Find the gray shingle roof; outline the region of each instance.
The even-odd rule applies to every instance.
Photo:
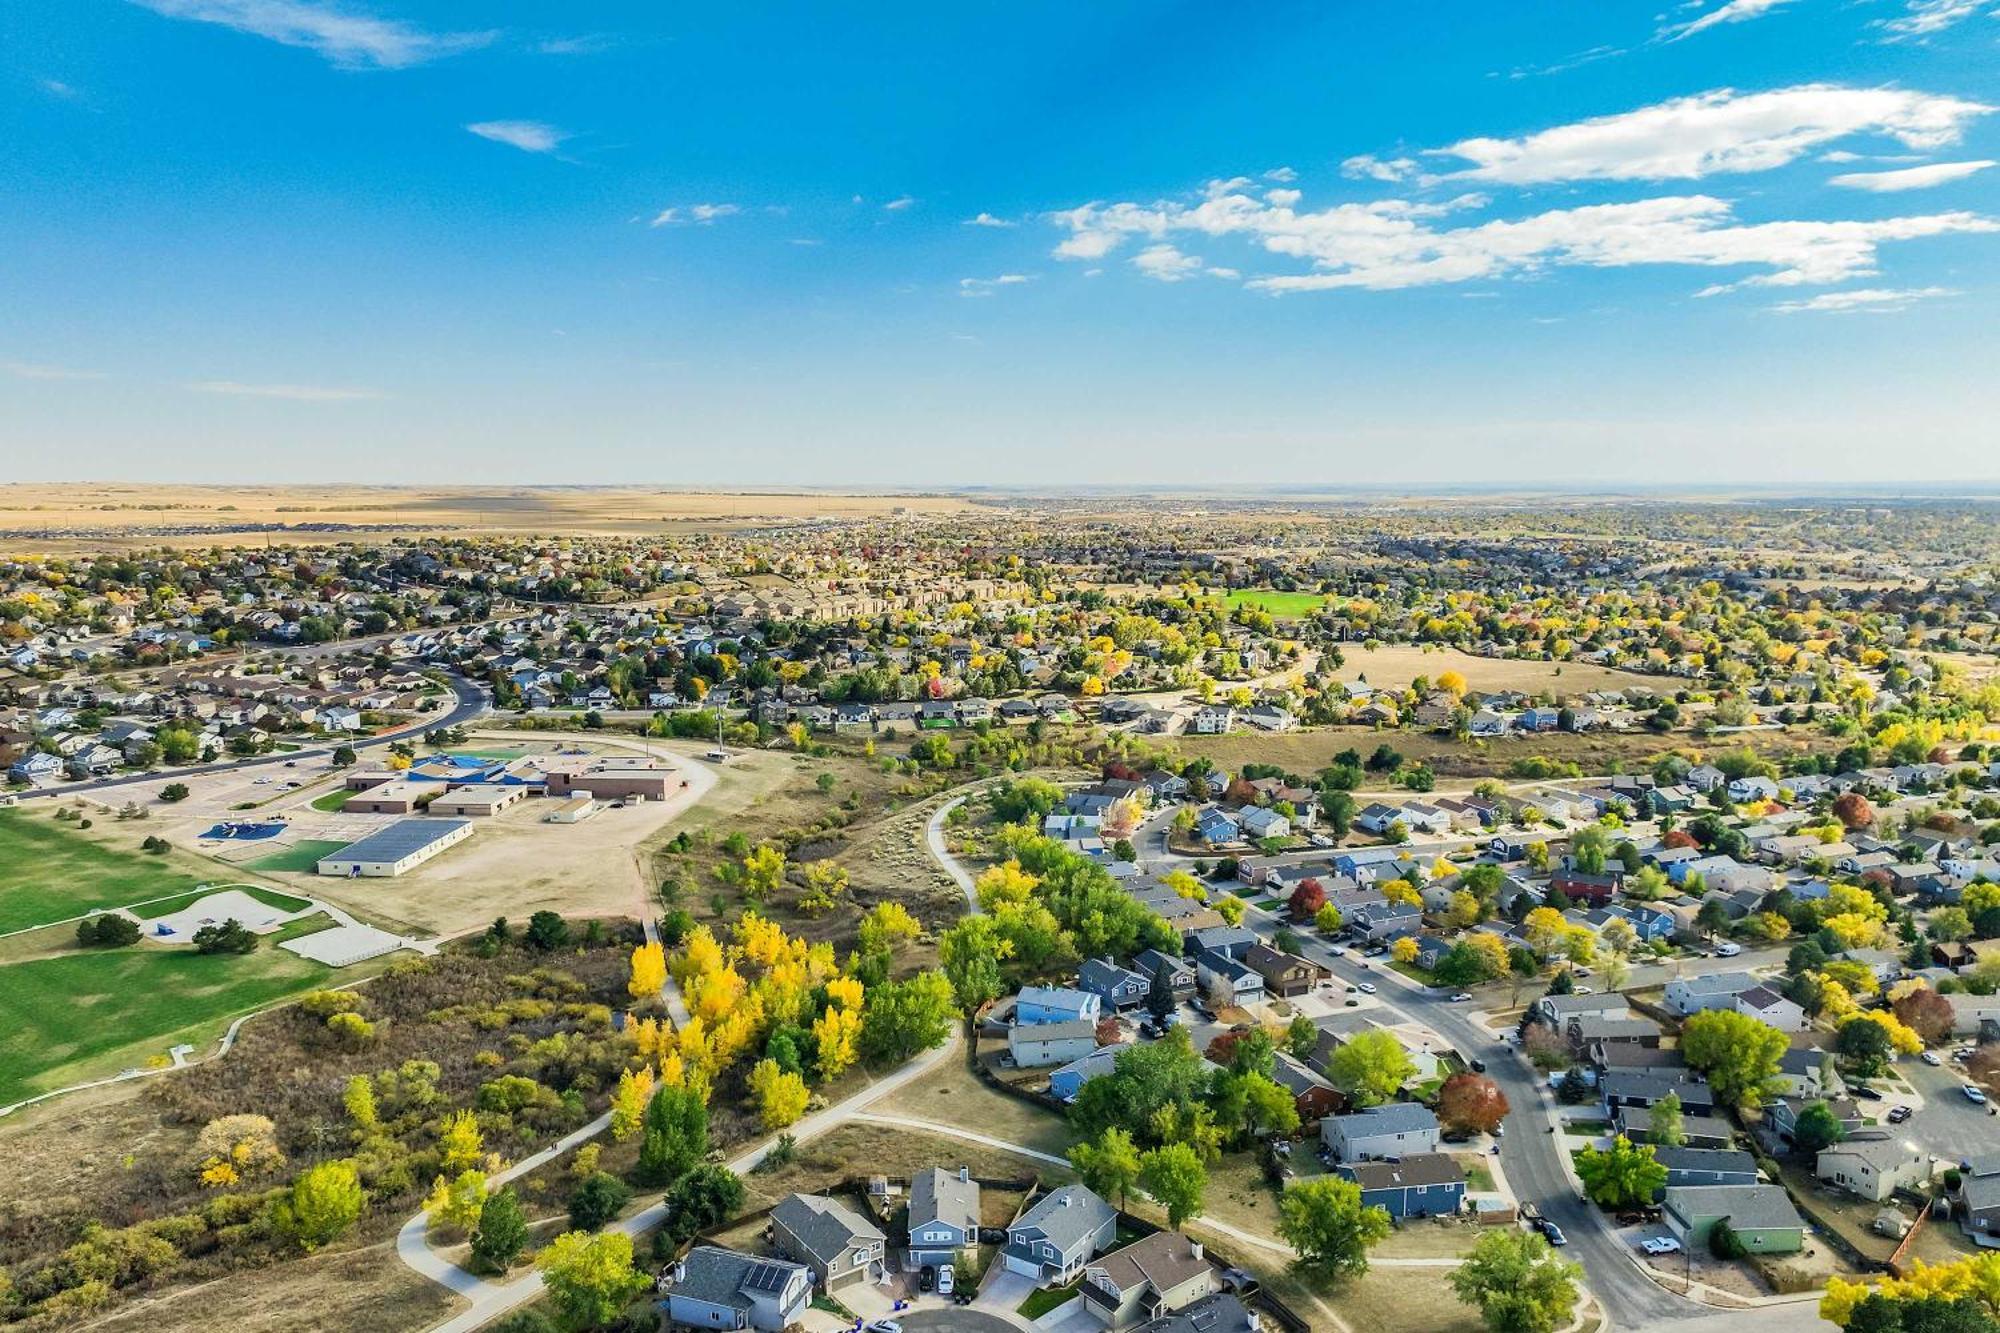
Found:
[[[1803,1228],[1805,1224],[1782,1187],[1768,1184],[1749,1185],[1669,1187],[1665,1192],[1664,1204],[1682,1217],[1690,1219],[1707,1216],[1727,1218],[1732,1228],[1739,1230]]]
[[[802,1265],[707,1245],[694,1247],[681,1262],[679,1278],[673,1284],[672,1293],[719,1306],[748,1309],[750,1303],[742,1294],[746,1289],[775,1292],[782,1289],[794,1273],[808,1273]]]
[[[1437,1129],[1439,1123],[1430,1109],[1416,1103],[1392,1102],[1357,1113],[1333,1118],[1335,1122],[1349,1138],[1369,1137],[1377,1135],[1418,1132]]]
[[[1008,1228],[1010,1240],[1020,1235],[1040,1235],[1066,1251],[1115,1216],[1112,1207],[1085,1185],[1071,1184],[1048,1193]]]
[[[936,1221],[967,1230],[977,1229],[979,1213],[979,1187],[976,1182],[960,1179],[958,1175],[935,1167],[917,1175],[912,1183],[908,1211],[908,1224],[911,1229]]]
[[[856,1245],[870,1242],[885,1243],[884,1233],[845,1205],[829,1197],[794,1193],[781,1201],[773,1211],[773,1220],[784,1226],[821,1263],[832,1261]]]

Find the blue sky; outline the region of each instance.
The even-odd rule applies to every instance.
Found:
[[[25,0],[0,14],[0,480],[77,478],[746,484],[1748,482],[2000,480],[2000,0],[1699,0],[1692,4],[1033,3],[875,6],[438,3],[428,0]]]

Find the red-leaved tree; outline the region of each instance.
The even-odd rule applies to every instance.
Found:
[[[1493,1132],[1510,1109],[1505,1095],[1491,1077],[1462,1071],[1447,1078],[1439,1090],[1437,1114],[1442,1127],[1458,1133]]]

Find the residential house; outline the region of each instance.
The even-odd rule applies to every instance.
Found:
[[[1025,1069],[1068,1064],[1097,1050],[1096,1021],[1092,1019],[1019,1025],[1009,1027],[1007,1039],[1009,1052],[1016,1066]]]
[[[1755,1018],[1781,1031],[1790,1033],[1803,1031],[1807,1025],[1806,1015],[1799,1005],[1785,997],[1770,985],[1759,985],[1735,994],[1732,1005],[1736,1012]]]
[[[775,1248],[781,1256],[806,1265],[819,1289],[832,1293],[856,1282],[869,1281],[881,1274],[886,1248],[886,1237],[881,1230],[846,1205],[827,1196],[793,1193],[780,1202],[770,1215]]]
[[[2000,1247],[2000,1152],[1969,1156],[1961,1165],[1961,1183],[1957,1194],[1956,1205],[1964,1233],[1982,1248]]]
[[[1173,1231],[1162,1230],[1088,1263],[1078,1293],[1084,1308],[1107,1330],[1124,1330],[1186,1308],[1219,1291],[1219,1280],[1215,1269],[1205,1257],[1202,1244]]]
[[[1101,1017],[1102,1001],[1098,995],[1084,990],[1062,987],[1027,986],[1022,989],[1016,999],[1014,1020],[1017,1025],[1024,1026],[1082,1021],[1094,1023]]]
[[[1198,817],[1195,832],[1197,838],[1206,845],[1213,847],[1231,844],[1242,840],[1242,832],[1235,818],[1219,807],[1211,807],[1202,811]]]
[[[1745,1185],[1758,1183],[1759,1175],[1755,1156],[1748,1151],[1706,1148],[1657,1146],[1655,1150],[1656,1161],[1668,1169],[1666,1187],[1721,1185]]]
[[[1136,1327],[1132,1333],[1255,1333],[1263,1327],[1262,1317],[1246,1308],[1234,1292],[1222,1291],[1208,1296],[1181,1310],[1165,1314]]]
[[[1049,1081],[1049,1094],[1066,1104],[1072,1102],[1080,1092],[1084,1084],[1095,1078],[1113,1073],[1117,1056],[1128,1047],[1121,1045],[1112,1045],[1099,1048],[1086,1055],[1074,1060],[1051,1073]]]
[[[1665,1221],[1672,1232],[1687,1248],[1706,1247],[1715,1223],[1725,1221],[1749,1253],[1766,1254],[1796,1253],[1804,1247],[1805,1224],[1781,1186],[1769,1184],[1671,1187],[1664,1194]]]
[[[1287,817],[1272,809],[1248,805],[1239,812],[1238,821],[1244,837],[1255,842],[1273,838],[1280,839],[1290,838],[1292,829],[1291,822]]]
[[[1766,1111],[1767,1123],[1772,1132],[1789,1142],[1795,1139],[1799,1115],[1808,1106],[1820,1101],[1824,1102],[1847,1134],[1857,1134],[1865,1124],[1858,1103],[1850,1098],[1805,1098],[1793,1096],[1783,1096],[1770,1103]]]
[[[1393,1218],[1404,1219],[1456,1214],[1462,1206],[1467,1183],[1465,1173],[1453,1157],[1445,1153],[1427,1152],[1401,1156],[1397,1162],[1359,1161],[1341,1165],[1337,1171],[1360,1186],[1362,1205],[1383,1207]]]
[[[1700,1149],[1727,1149],[1733,1141],[1733,1134],[1727,1121],[1700,1116],[1684,1117],[1682,1124],[1684,1147]],[[1618,1108],[1612,1119],[1613,1132],[1622,1134],[1634,1143],[1652,1142],[1652,1112],[1646,1107],[1626,1106]]]
[[[1151,974],[1120,966],[1107,958],[1085,960],[1079,969],[1078,989],[1099,997],[1103,1008],[1115,1011],[1129,1010],[1143,1004],[1150,989]]]
[[[1134,956],[1132,969],[1147,978],[1149,990],[1152,979],[1163,965],[1167,968],[1166,980],[1177,1001],[1187,999],[1194,994],[1197,984],[1196,970],[1182,958],[1153,949],[1147,949]]]
[[[908,1247],[906,1255],[908,1269],[953,1262],[959,1250],[976,1243],[980,1216],[980,1186],[969,1177],[969,1169],[961,1166],[955,1174],[935,1167],[920,1172],[911,1182],[907,1214]]]
[[[1066,1284],[1116,1238],[1117,1213],[1107,1202],[1083,1184],[1070,1184],[1052,1191],[1033,1204],[1009,1228],[1001,1256],[1008,1271],[1029,1277],[1044,1286]]]
[[[1756,988],[1761,984],[1747,972],[1731,971],[1676,978],[1667,983],[1664,993],[1664,1005],[1670,1012],[1684,1017],[1707,1009],[1734,1009],[1736,996]]]
[[[697,1245],[672,1266],[661,1306],[669,1323],[699,1328],[766,1330],[775,1333],[799,1322],[810,1302],[813,1277],[804,1265],[747,1254],[710,1245]]]
[[[1935,1160],[1890,1132],[1865,1131],[1819,1151],[1815,1165],[1815,1176],[1826,1184],[1842,1188],[1872,1202],[1884,1202],[1899,1190],[1921,1192],[1931,1179]]]
[[[1417,1103],[1395,1102],[1347,1115],[1327,1117],[1321,1121],[1321,1137],[1337,1161],[1352,1162],[1385,1157],[1437,1152],[1440,1126],[1432,1110]]]
[[[1280,1050],[1274,1054],[1272,1080],[1292,1093],[1296,1110],[1302,1124],[1312,1124],[1335,1112],[1345,1104],[1345,1098],[1328,1080],[1288,1052]]]
[[[1243,964],[1262,977],[1264,994],[1290,998],[1311,993],[1324,971],[1320,967],[1308,961],[1260,943],[1246,950],[1241,960]]]
[[[1713,1095],[1705,1080],[1685,1075],[1676,1078],[1671,1071],[1620,1070],[1610,1070],[1600,1077],[1598,1085],[1607,1118],[1612,1118],[1620,1107],[1653,1107],[1671,1093],[1679,1098],[1684,1114],[1691,1116],[1711,1115],[1716,1110]]]
[[[1618,1019],[1630,1016],[1631,1012],[1622,993],[1611,992],[1605,994],[1581,995],[1544,995],[1537,1000],[1535,1006],[1537,1012],[1548,1024],[1559,1032],[1564,1031],[1571,1020],[1581,1018]]]

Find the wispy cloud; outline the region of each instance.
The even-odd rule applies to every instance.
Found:
[[[81,93],[71,85],[61,80],[53,78],[43,78],[36,81],[41,90],[48,95],[64,100],[74,100],[80,97]]]
[[[998,217],[988,212],[983,211],[964,221],[961,225],[988,228],[1011,228],[1017,225],[1014,221]]]
[[[1983,10],[2000,17],[2000,5],[1988,10],[1989,0],[1906,0],[1904,13],[1896,18],[1879,21],[1879,25],[1888,35],[1887,40],[1894,41],[1920,40],[1947,29]]]
[[[905,195],[886,202],[882,205],[884,210],[894,212],[907,210],[917,202],[913,197]]]
[[[1726,0],[1723,4],[1686,23],[1663,27],[1656,35],[1660,39],[1678,41],[1718,26],[1758,19],[1791,2],[1791,0]]]
[[[1201,272],[1204,264],[1199,257],[1185,254],[1172,244],[1162,243],[1150,246],[1140,252],[1130,262],[1144,276],[1163,282],[1178,282]]]
[[[1871,220],[1793,220],[1741,224],[1728,201],[1700,194],[1543,211],[1530,216],[1457,227],[1439,226],[1440,218],[1488,203],[1477,195],[1440,203],[1399,199],[1341,204],[1313,212],[1273,203],[1218,181],[1194,201],[1096,203],[1051,216],[1068,234],[1054,249],[1057,259],[1101,260],[1135,239],[1148,247],[1134,263],[1151,277],[1184,276],[1197,265],[1177,247],[1180,238],[1244,238],[1272,256],[1305,262],[1309,270],[1253,278],[1250,288],[1275,293],[1355,288],[1385,290],[1528,275],[1556,266],[1623,268],[1656,265],[1758,270],[1709,293],[1741,286],[1825,285],[1874,274],[1881,244],[1956,233],[2000,233],[2000,222],[1965,211]]]
[[[540,54],[558,56],[576,56],[598,54],[611,49],[617,43],[609,34],[585,34],[574,36],[545,38],[535,42],[534,49]]]
[[[1288,166],[1281,166],[1262,173],[1265,180],[1281,184],[1289,184],[1297,180],[1298,174],[1296,170]]]
[[[1359,154],[1346,159],[1340,164],[1343,175],[1356,179],[1369,179],[1387,183],[1399,182],[1416,173],[1418,165],[1413,159],[1406,157],[1384,159],[1371,154]]]
[[[1627,48],[1600,44],[1550,64],[1541,66],[1522,66],[1509,71],[1507,78],[1514,80],[1519,80],[1563,73],[1604,60],[1627,54]]]
[[[305,0],[131,0],[140,6],[167,17],[214,24],[316,53],[332,64],[345,68],[401,69],[487,45],[498,37],[497,31],[432,33],[403,22]]]
[[[14,377],[23,379],[49,381],[82,380],[96,380],[106,378],[104,372],[51,365],[13,361],[0,361],[0,369]]]
[[[1992,159],[1939,163],[1891,171],[1846,173],[1830,178],[1830,184],[1838,187],[1885,193],[1928,188],[1966,178],[1996,165]]]
[[[542,122],[523,120],[496,120],[466,124],[465,128],[476,136],[534,154],[553,154],[572,134]]]
[[[990,279],[973,277],[961,278],[959,282],[959,295],[967,297],[990,297],[998,288],[1025,284],[1031,281],[1031,275],[1008,273]]]
[[[1886,313],[1904,309],[1920,301],[1960,294],[1952,289],[1934,286],[1914,289],[1855,289],[1823,293],[1805,300],[1780,303],[1770,308],[1781,313]]]
[[[385,395],[374,389],[288,384],[255,384],[224,380],[193,382],[187,387],[195,392],[228,396],[276,399],[301,402],[342,402],[382,399]]]
[[[710,225],[720,219],[738,215],[743,211],[739,205],[732,203],[699,203],[691,205],[669,207],[660,211],[648,225],[655,228],[676,225]]]
[[[1515,138],[1469,138],[1432,153],[1473,163],[1452,176],[1519,185],[1573,181],[1697,179],[1714,174],[1755,172],[1783,166],[1824,145],[1858,133],[1884,135],[1915,149],[1932,150],[1956,142],[1968,122],[1995,108],[1955,97],[1891,88],[1857,88],[1815,83],[1751,95],[1721,88],[1624,113],[1594,118]]]

